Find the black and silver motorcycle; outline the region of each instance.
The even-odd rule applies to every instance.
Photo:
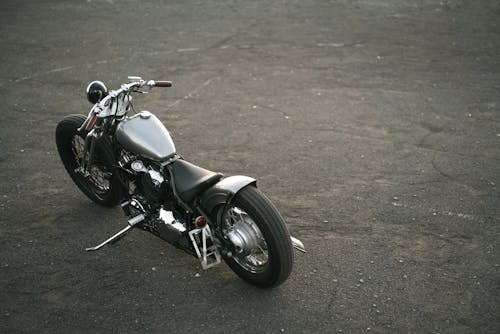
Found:
[[[87,98],[93,105],[87,117],[80,115],[68,115],[57,125],[56,140],[58,151],[64,166],[75,183],[85,195],[98,204],[111,207],[120,204],[128,218],[128,226],[100,244],[85,250],[93,251],[120,238],[132,228],[137,227],[151,232],[172,244],[199,258],[204,269],[210,268],[224,260],[236,274],[250,283],[263,287],[277,286],[287,279],[292,269],[293,257],[292,247],[305,252],[302,242],[291,236],[280,213],[266,196],[256,188],[256,179],[245,176],[233,176],[224,178],[222,174],[210,171],[188,162],[177,152],[170,134],[157,117],[146,111],[128,115],[133,110],[131,93],[144,93],[141,89],[156,87],[171,87],[171,81],[146,81],[139,77],[129,77],[129,82],[121,85],[120,89],[108,91],[101,81],[92,81],[87,88]]]

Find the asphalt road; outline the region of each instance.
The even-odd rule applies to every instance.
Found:
[[[500,333],[500,5],[498,1],[423,0],[283,1],[114,1],[2,0],[0,4],[0,281],[0,333],[193,333]],[[126,225],[121,210],[98,207],[81,194],[66,174],[55,150],[54,129],[65,114],[89,112],[83,91],[90,80],[101,79],[114,89],[130,75],[174,81],[174,87],[136,98],[135,108],[153,111],[171,130],[178,150],[187,160],[228,175],[241,174],[257,177],[259,187],[278,205],[292,233],[306,244],[308,254],[296,254],[294,271],[287,282],[273,290],[260,290],[241,281],[224,265],[203,272],[197,260],[148,234],[135,230],[122,240],[93,254],[84,251]]]

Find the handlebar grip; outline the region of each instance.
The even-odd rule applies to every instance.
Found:
[[[170,87],[172,86],[172,82],[170,81],[155,81],[155,85],[153,86],[158,87]]]

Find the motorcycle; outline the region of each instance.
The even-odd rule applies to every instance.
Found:
[[[305,253],[304,243],[290,235],[283,218],[269,199],[257,188],[255,179],[247,176],[224,176],[186,161],[176,150],[174,143],[167,129],[156,116],[147,111],[135,112],[132,102],[132,93],[146,93],[154,87],[172,87],[171,81],[146,81],[139,77],[131,77],[119,89],[109,91],[101,81],[93,81],[86,87],[87,99],[93,105],[88,115],[69,115],[58,123],[55,136],[58,151],[63,164],[73,181],[88,198],[98,204],[110,207],[120,205],[128,219],[126,227],[97,246],[85,249],[92,252],[122,237],[134,227],[148,231],[198,258],[203,269],[208,269],[224,261],[243,280],[261,287],[272,287],[283,283],[289,276],[293,263],[293,248]]]

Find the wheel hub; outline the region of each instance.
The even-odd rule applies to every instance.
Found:
[[[255,231],[247,224],[243,222],[238,222],[234,224],[232,229],[227,233],[229,240],[233,243],[236,253],[240,255],[248,255],[254,249],[258,247],[258,241],[256,237]]]

